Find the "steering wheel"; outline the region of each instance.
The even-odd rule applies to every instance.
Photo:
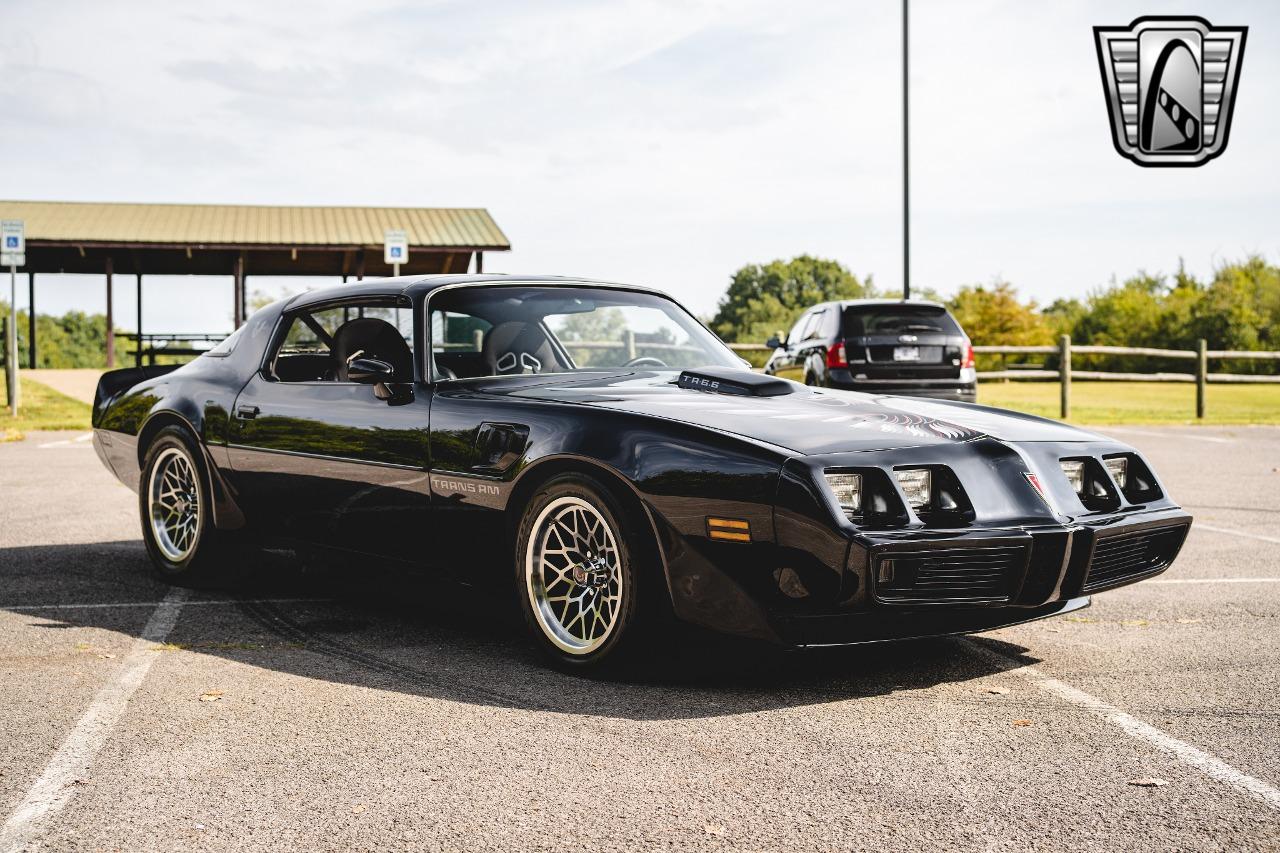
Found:
[[[669,365],[657,358],[649,356],[642,356],[632,359],[624,363],[623,367],[653,366],[654,367],[665,368]]]

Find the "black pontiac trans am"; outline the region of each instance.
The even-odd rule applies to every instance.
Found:
[[[1131,447],[1054,421],[967,404],[819,389],[753,372],[679,304],[652,290],[555,277],[432,276],[364,282],[305,293],[262,309],[215,349],[182,366],[124,369],[103,375],[93,413],[95,449],[115,475],[138,493],[144,540],[158,573],[176,584],[215,579],[233,563],[235,548],[279,541],[339,552],[355,567],[373,560],[432,570],[518,598],[534,642],[563,667],[590,667],[616,662],[646,647],[645,636],[670,619],[793,647],[825,646],[985,630],[1082,609],[1093,594],[1159,574],[1174,561],[1192,521],[1170,498],[1147,461]]]

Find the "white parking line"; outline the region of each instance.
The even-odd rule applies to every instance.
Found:
[[[50,610],[68,610],[158,607],[165,602],[150,601],[152,602],[111,602],[31,605],[0,605],[0,610],[23,612],[30,612]],[[273,604],[319,602],[328,602],[334,599],[316,598],[264,598],[260,599],[226,599],[186,600],[183,606],[247,604]]]
[[[1183,763],[1200,771],[1212,778],[1257,798],[1274,809],[1280,812],[1280,790],[1266,782],[1239,771],[1212,755],[1170,735],[1093,696],[967,638],[957,638],[958,643],[1002,670],[1023,677],[1039,688],[1077,706],[1087,709],[1112,723],[1128,734],[1169,754]]]
[[[173,628],[188,594],[184,589],[175,587],[157,607],[122,662],[114,678],[103,686],[87,710],[73,728],[21,803],[0,830],[0,851],[7,853],[25,848],[36,836],[45,817],[63,808],[74,797],[76,781],[85,775],[90,764],[157,658],[154,646],[165,641]]]
[[[87,446],[83,443],[92,439],[93,433],[86,433],[73,438],[47,442],[36,445],[40,449],[45,449],[65,447]]]
[[[1234,529],[1214,526],[1197,521],[1192,525],[1192,530],[1203,530],[1227,535],[1238,536],[1271,543],[1280,544],[1280,538],[1251,533]]]
[[[1144,585],[1161,584],[1215,584],[1222,583],[1226,584],[1249,583],[1280,583],[1280,578],[1272,577],[1263,577],[1247,578],[1202,578],[1180,579],[1155,579],[1146,581]]]
[[[1126,433],[1159,438],[1184,438],[1190,440],[1227,444],[1231,443],[1233,439],[1203,435],[1194,435],[1183,432],[1156,432],[1124,427],[1102,427],[1098,429],[1108,432]]]

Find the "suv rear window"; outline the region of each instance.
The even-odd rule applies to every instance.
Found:
[[[962,335],[961,329],[945,308],[933,306],[888,305],[884,306],[850,306],[845,309],[843,317],[844,337],[854,337],[901,334],[907,332],[939,332],[949,335]]]

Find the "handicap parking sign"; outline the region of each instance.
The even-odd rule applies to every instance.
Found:
[[[396,265],[407,262],[408,242],[406,231],[399,229],[387,229],[384,234],[384,262],[389,265]]]
[[[5,235],[5,249],[17,249],[19,244],[19,238],[15,235]]]

